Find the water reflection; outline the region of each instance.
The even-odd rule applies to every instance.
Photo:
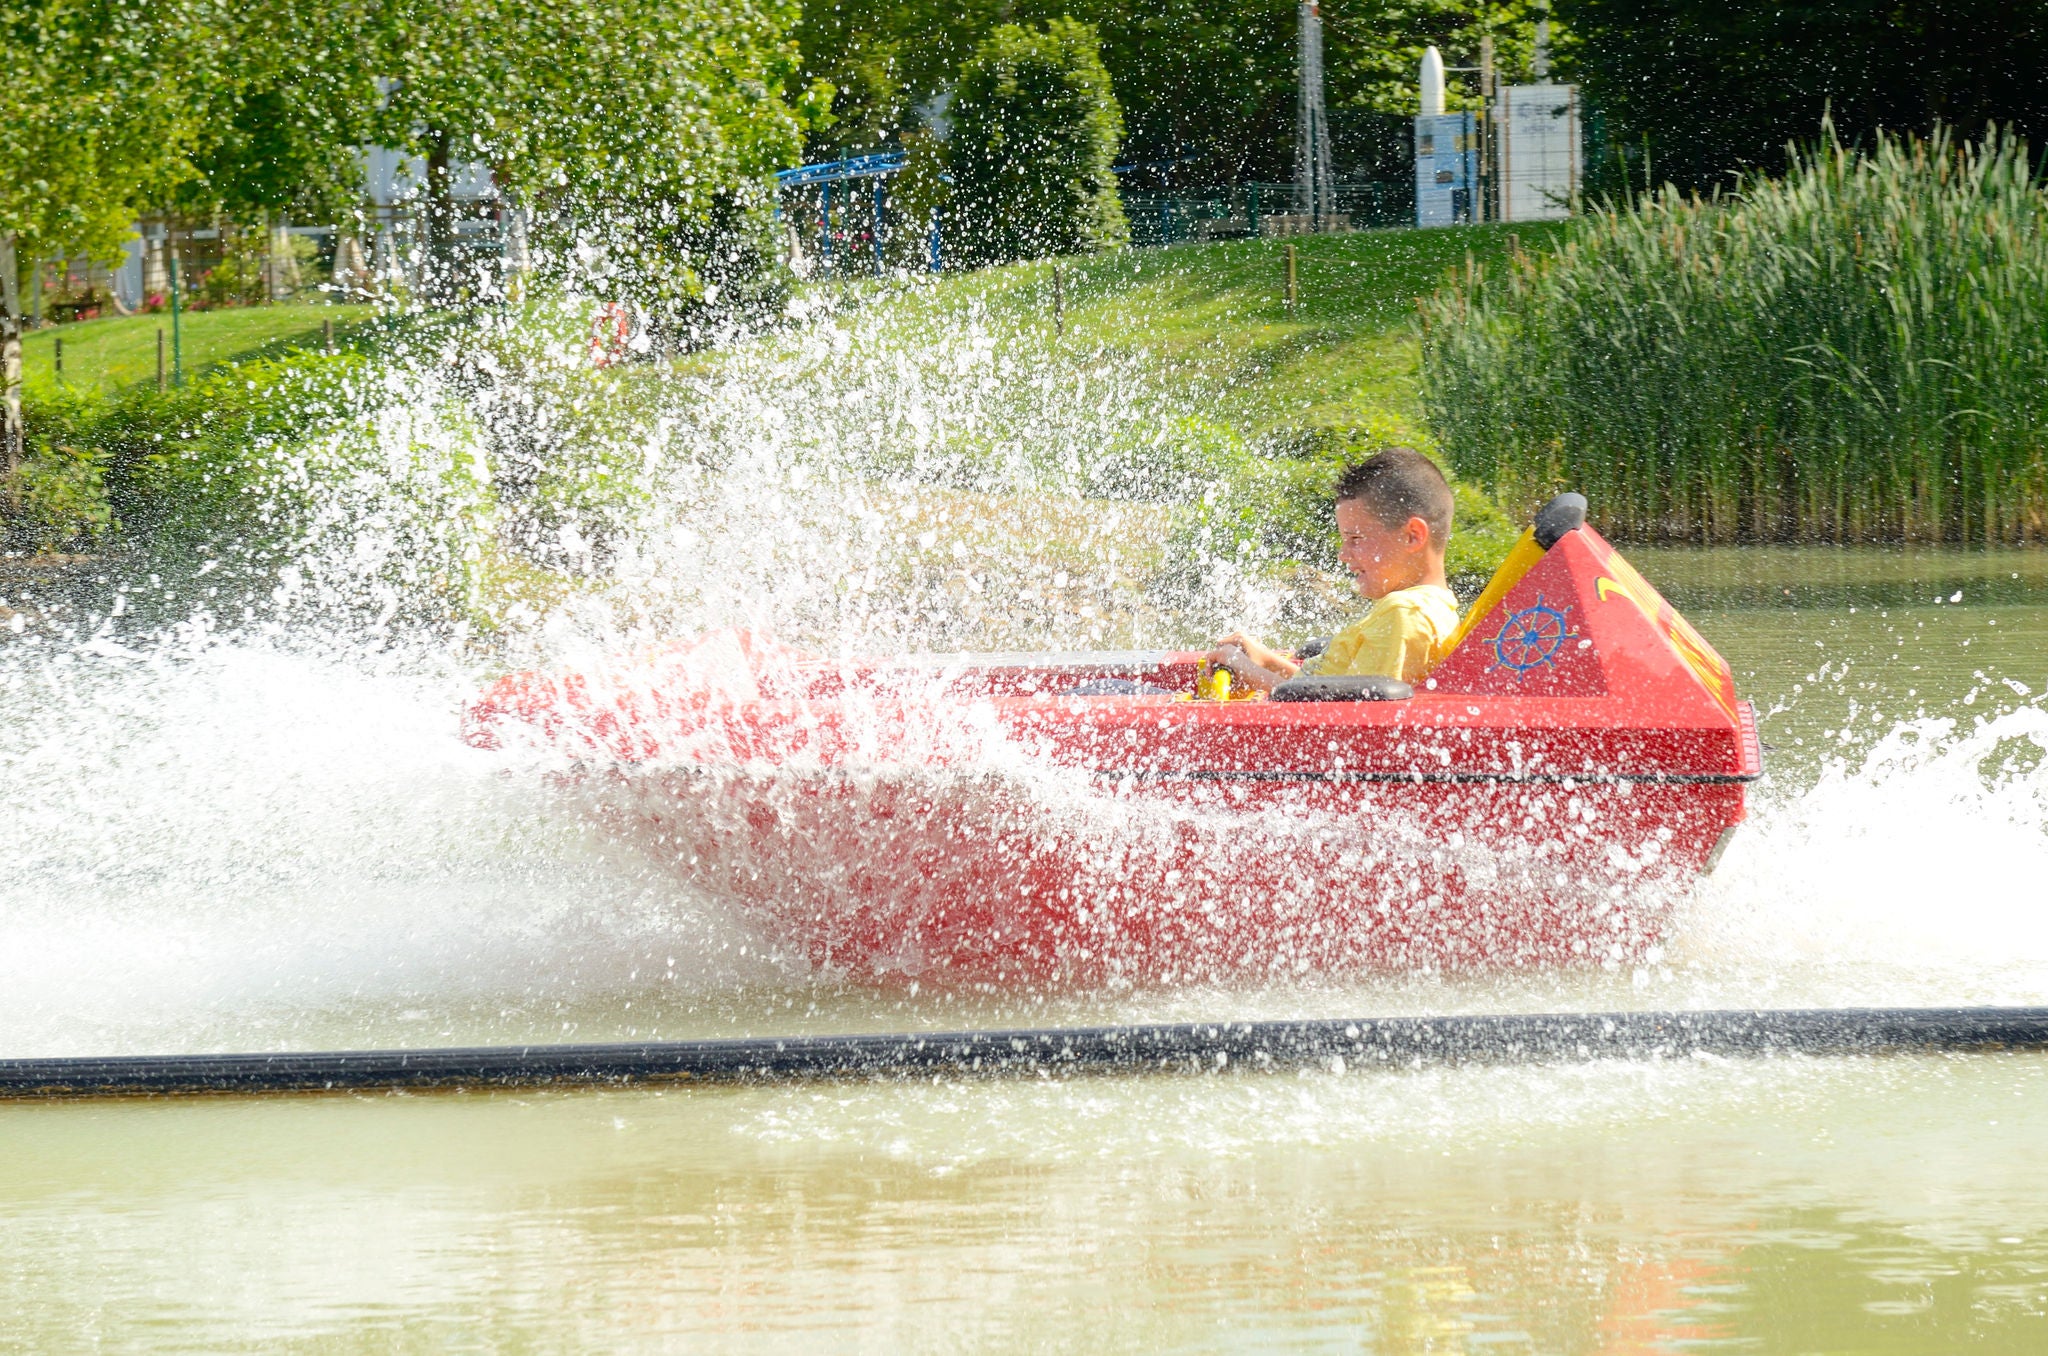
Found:
[[[1365,1075],[955,1082],[739,1090],[0,1107],[0,1344],[208,1350],[785,1349],[794,1339],[850,1348],[1613,1352],[2039,1350],[2048,1338],[2048,1059],[2023,1057],[1430,1070]],[[1644,568],[1730,657],[1775,749],[1753,819],[1651,966],[1457,980],[1426,974],[1317,979],[1249,989],[1007,994],[859,990],[787,966],[701,900],[681,909],[664,881],[456,743],[451,713],[468,676],[218,648],[179,660],[15,664],[1,671],[17,720],[0,719],[17,833],[0,913],[0,1029],[10,1052],[443,1043],[1391,1012],[2048,1000],[2044,765],[2048,564],[1994,553],[1642,552]]]
[[[800,1333],[841,1348],[1540,1352],[2037,1350],[2048,1331],[2048,1161],[2034,1128],[2048,1110],[2048,1062],[2036,1058],[1659,1064],[1333,1076],[860,1085],[681,1093],[349,1099],[14,1108],[0,1112],[11,1168],[0,1188],[0,1328],[37,1347],[90,1329],[104,1342],[218,1350],[420,1348],[782,1349]]]

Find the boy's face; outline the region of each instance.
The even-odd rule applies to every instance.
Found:
[[[1426,575],[1431,544],[1428,524],[1417,516],[1398,526],[1385,525],[1359,500],[1347,499],[1336,502],[1335,515],[1340,535],[1340,562],[1353,574],[1359,594],[1373,600],[1421,581]]]

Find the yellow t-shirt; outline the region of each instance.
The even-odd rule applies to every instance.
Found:
[[[1435,585],[1421,585],[1393,592],[1375,601],[1365,617],[1338,632],[1325,651],[1304,665],[1304,671],[1326,676],[1380,675],[1418,682],[1443,658],[1459,625],[1457,600],[1448,588]]]

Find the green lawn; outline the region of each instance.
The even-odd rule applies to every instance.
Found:
[[[1265,240],[1182,246],[1060,261],[1066,340],[1071,346],[1141,350],[1163,370],[1223,392],[1215,414],[1250,438],[1285,428],[1368,425],[1426,444],[1418,396],[1416,302],[1470,261],[1498,269],[1511,246],[1548,250],[1562,234],[1559,224],[1520,224],[1422,230],[1388,230],[1298,238],[1296,244],[1297,305],[1290,311],[1284,300],[1286,242]],[[978,295],[994,309],[1034,309],[1051,325],[1051,263],[1034,263],[944,278],[934,288],[963,298]]]
[[[63,340],[63,384],[75,391],[111,392],[136,383],[156,380],[157,330],[163,330],[167,370],[171,364],[171,316],[167,314],[109,317],[35,330],[24,336],[24,394],[31,402],[53,394],[59,380],[55,369],[56,343]],[[183,371],[188,376],[220,364],[247,359],[291,346],[310,346],[321,341],[323,321],[333,321],[339,342],[376,317],[376,307],[353,305],[281,304],[185,313],[180,322]]]
[[[775,386],[789,408],[802,410],[828,457],[866,449],[854,471],[885,481],[927,456],[925,426],[875,417],[918,387],[959,397],[935,426],[954,465],[938,474],[947,492],[1010,496],[1023,457],[1042,484],[1113,524],[1134,504],[1200,509],[1177,517],[1158,551],[1190,550],[1194,532],[1222,531],[1280,561],[1311,562],[1329,556],[1328,486],[1342,461],[1396,441],[1435,451],[1419,395],[1417,302],[1466,266],[1499,267],[1512,231],[1498,226],[1298,238],[1298,305],[1285,304],[1285,241],[1230,242],[1045,261],[961,274],[820,282],[807,289],[839,303],[824,322],[848,338],[821,352],[816,327],[800,325],[662,365],[629,363],[607,371],[551,367],[535,398],[561,404],[558,437],[564,482],[610,483],[613,440],[592,429],[655,414],[669,398],[690,404],[694,387],[670,379],[736,365],[732,378]],[[61,399],[53,369],[55,339],[65,339],[65,385],[75,394],[142,396],[112,433],[132,442],[148,419],[189,421],[189,403],[144,395],[154,378],[159,315],[89,321],[28,336],[24,390],[32,408],[64,425],[66,445],[100,446],[90,402]],[[279,304],[186,316],[186,375],[290,347],[314,348],[328,318],[352,348],[383,337],[375,308]],[[1453,569],[1486,571],[1519,529],[1471,487],[1461,487]],[[574,311],[536,307],[534,324],[560,328],[573,350],[581,322]],[[1524,249],[1550,249],[1558,228],[1521,226],[1512,230]],[[994,354],[994,367],[961,383],[968,348]],[[1056,267],[1063,301],[1059,333],[1052,315]]]
[[[1236,496],[1225,511],[1276,550],[1323,528],[1330,480],[1342,462],[1373,448],[1402,443],[1437,452],[1420,400],[1418,302],[1467,267],[1504,268],[1510,250],[1548,251],[1558,244],[1564,226],[1520,224],[1422,230],[1386,230],[1295,239],[1297,304],[1285,302],[1287,241],[1226,242],[1036,262],[949,276],[819,284],[840,296],[840,325],[857,330],[877,324],[907,333],[968,322],[984,327],[1015,370],[1067,387],[1109,370],[1168,396],[1151,410],[1166,417],[1184,409],[1206,425],[1222,425],[1260,456],[1228,473]],[[1487,572],[1521,527],[1519,506],[1507,517],[1475,486],[1463,486],[1451,557],[1455,571]],[[1115,438],[1115,416],[1083,427],[1069,426],[1069,435],[1101,442]],[[1053,268],[1060,271],[1060,333],[1055,334]],[[722,355],[704,353],[683,363],[715,368]]]
[[[1314,236],[1296,240],[1297,305],[1290,311],[1284,303],[1285,241],[1252,241],[1134,253],[1125,260],[1090,260],[1076,267],[1075,331],[1126,345],[1142,345],[1159,358],[1220,380],[1228,390],[1221,413],[1249,436],[1281,427],[1396,421],[1420,439],[1415,304],[1469,258],[1496,267],[1508,248],[1506,227],[1480,227]],[[1544,247],[1555,232],[1523,226],[1515,231],[1523,248]]]

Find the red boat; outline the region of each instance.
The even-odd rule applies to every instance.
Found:
[[[670,864],[696,890],[733,900],[786,948],[854,976],[963,982],[1181,980],[1364,967],[1461,968],[1630,961],[1655,946],[1672,908],[1738,824],[1761,758],[1752,708],[1737,698],[1730,667],[1584,519],[1584,500],[1565,495],[1546,508],[1470,611],[1456,647],[1418,689],[1386,679],[1296,679],[1261,701],[1192,701],[1202,656],[1192,653],[820,660],[730,631],[583,673],[520,673],[497,682],[469,711],[468,738],[481,747],[537,743],[567,756],[564,775],[613,829]]]

